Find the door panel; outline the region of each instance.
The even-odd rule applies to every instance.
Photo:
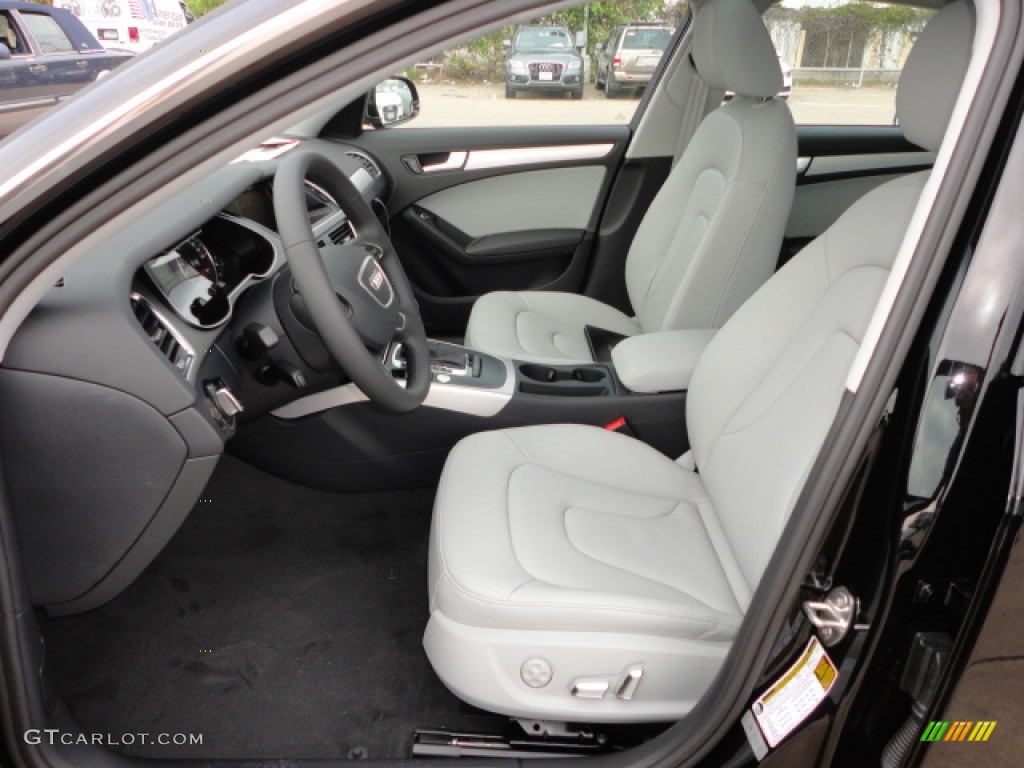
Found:
[[[799,156],[796,194],[786,229],[780,264],[785,262],[811,240],[821,234],[853,203],[873,188],[906,174],[930,168],[934,162],[934,154],[925,151],[906,140],[899,126],[819,126],[797,125]]]
[[[587,229],[608,173],[602,165],[527,172],[484,179],[449,188],[420,200],[418,205],[473,237],[538,229]]]
[[[785,231],[785,238],[812,239],[824,231],[853,203],[873,188],[899,177],[902,173],[882,175],[857,176],[839,179],[833,179],[817,183],[805,183],[797,186],[793,206]]]
[[[489,291],[538,289],[581,292],[592,254],[595,233],[611,183],[632,133],[627,126],[529,126],[509,128],[416,128],[369,132],[355,142],[383,165],[392,183],[387,204],[393,241],[416,292],[427,328],[435,333],[462,334],[474,300]]]

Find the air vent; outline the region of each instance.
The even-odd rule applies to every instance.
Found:
[[[143,330],[164,357],[187,379],[195,357],[195,353],[185,340],[173,330],[169,323],[154,309],[147,299],[134,292],[131,296],[131,307],[136,318]]]
[[[372,178],[378,178],[381,174],[381,170],[369,156],[359,152],[351,151],[345,153],[346,155],[357,160],[365,170],[369,173]]]
[[[346,221],[327,234],[328,237],[333,244],[338,245],[353,240],[355,236],[352,226],[348,221]]]

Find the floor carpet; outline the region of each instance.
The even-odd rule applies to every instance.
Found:
[[[474,728],[473,718],[435,678],[420,643],[427,617],[426,560],[432,491],[409,491],[352,495],[327,493],[288,483],[225,456],[203,498],[168,547],[131,587],[108,605],[84,615],[45,621],[48,656],[59,689],[86,733],[202,733],[202,745],[128,747],[129,754],[166,758],[338,759],[365,753],[375,759],[407,757],[415,727]]]

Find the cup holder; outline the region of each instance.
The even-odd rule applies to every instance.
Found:
[[[518,365],[522,380],[519,389],[525,393],[588,396],[596,396],[612,394],[613,387],[609,371],[605,368],[598,365],[590,366],[555,366],[532,363],[526,363]]]
[[[574,379],[581,382],[591,383],[595,383],[603,381],[607,379],[607,373],[603,369],[591,368],[575,368],[572,373]]]
[[[558,371],[551,367],[535,364],[524,364],[519,368],[524,377],[537,382],[550,383],[558,380]]]

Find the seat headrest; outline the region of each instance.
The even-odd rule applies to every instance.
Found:
[[[733,92],[737,95],[764,98],[775,96],[782,88],[783,78],[777,53],[760,14],[749,0],[710,0],[698,8],[694,22],[692,55],[697,70],[703,80],[713,89]]]
[[[900,78],[896,98],[896,114],[906,139],[928,151],[938,151],[950,119],[970,61],[974,34],[974,10],[965,2],[958,0],[939,11],[927,24],[915,43],[907,59]]]

